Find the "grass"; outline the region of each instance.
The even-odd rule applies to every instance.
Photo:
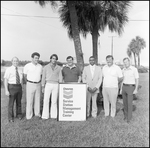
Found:
[[[148,73],[140,74],[140,84],[142,87],[139,91],[138,96],[139,99],[133,104],[136,105],[136,109],[133,113],[132,123],[128,124],[123,120],[122,103],[117,102],[117,111],[118,109],[117,115],[114,119],[110,117],[104,119],[104,113],[102,110],[102,106],[98,105],[99,111],[98,117],[96,119],[90,118],[86,121],[58,121],[51,119],[44,121],[34,117],[30,120],[26,120],[25,117],[21,121],[15,119],[15,123],[9,123],[7,118],[7,114],[8,98],[4,94],[4,88],[1,88],[1,146],[4,147],[148,147],[149,145],[149,91],[149,87],[148,85],[149,81],[149,77]],[[25,116],[25,107],[26,103],[25,98],[25,93],[24,91],[22,101],[22,110]]]

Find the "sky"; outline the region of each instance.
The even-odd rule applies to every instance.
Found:
[[[40,52],[40,60],[45,61],[49,61],[50,57],[54,53],[58,55],[58,61],[62,62],[66,62],[66,57],[71,56],[76,57],[75,53],[74,44],[73,40],[70,40],[67,34],[67,30],[63,27],[62,23],[59,18],[59,13],[58,15],[57,9],[52,9],[51,5],[47,4],[44,8],[37,3],[33,1],[1,1],[1,59],[6,60],[11,60],[13,56],[17,56],[21,60],[31,60],[31,54],[34,52]],[[116,36],[113,39],[113,51],[114,61],[122,63],[123,58],[127,56],[126,52],[129,44],[131,40],[137,36],[142,37],[146,42],[146,48],[142,49],[140,57],[141,57],[141,65],[145,66],[149,66],[149,1],[131,1],[131,7],[129,8],[128,15],[129,20],[142,20],[140,21],[130,21],[125,25],[123,34],[120,37],[117,33],[113,33],[106,29],[104,33],[100,33],[98,51],[98,61],[100,64],[104,63],[107,55],[111,54],[112,36]],[[87,63],[89,58],[92,54],[92,38],[89,33],[86,39],[80,36],[81,40],[82,49],[84,56],[84,62]],[[11,15],[16,15],[39,16],[46,16],[51,18],[30,17],[10,16]],[[132,64],[134,64],[134,60],[132,57]]]

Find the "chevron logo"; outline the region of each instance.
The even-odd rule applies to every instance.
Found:
[[[67,99],[69,99],[73,98],[73,88],[63,88],[63,97]]]

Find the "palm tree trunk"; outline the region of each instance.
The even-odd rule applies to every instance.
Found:
[[[135,67],[137,67],[136,55],[137,54],[133,53],[134,55]]]
[[[81,44],[79,33],[78,26],[78,19],[75,7],[75,1],[67,1],[68,8],[70,13],[70,17],[72,30],[73,37],[75,49],[76,56],[77,60],[77,64],[82,72],[84,65],[83,54]]]
[[[92,35],[93,49],[93,55],[95,59],[96,65],[98,62],[98,31],[96,30],[99,30],[95,27],[93,30]]]
[[[140,55],[138,53],[138,67],[140,67]]]

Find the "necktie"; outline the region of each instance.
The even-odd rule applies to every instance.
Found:
[[[18,68],[16,66],[16,84],[20,84],[20,79],[18,71]]]

